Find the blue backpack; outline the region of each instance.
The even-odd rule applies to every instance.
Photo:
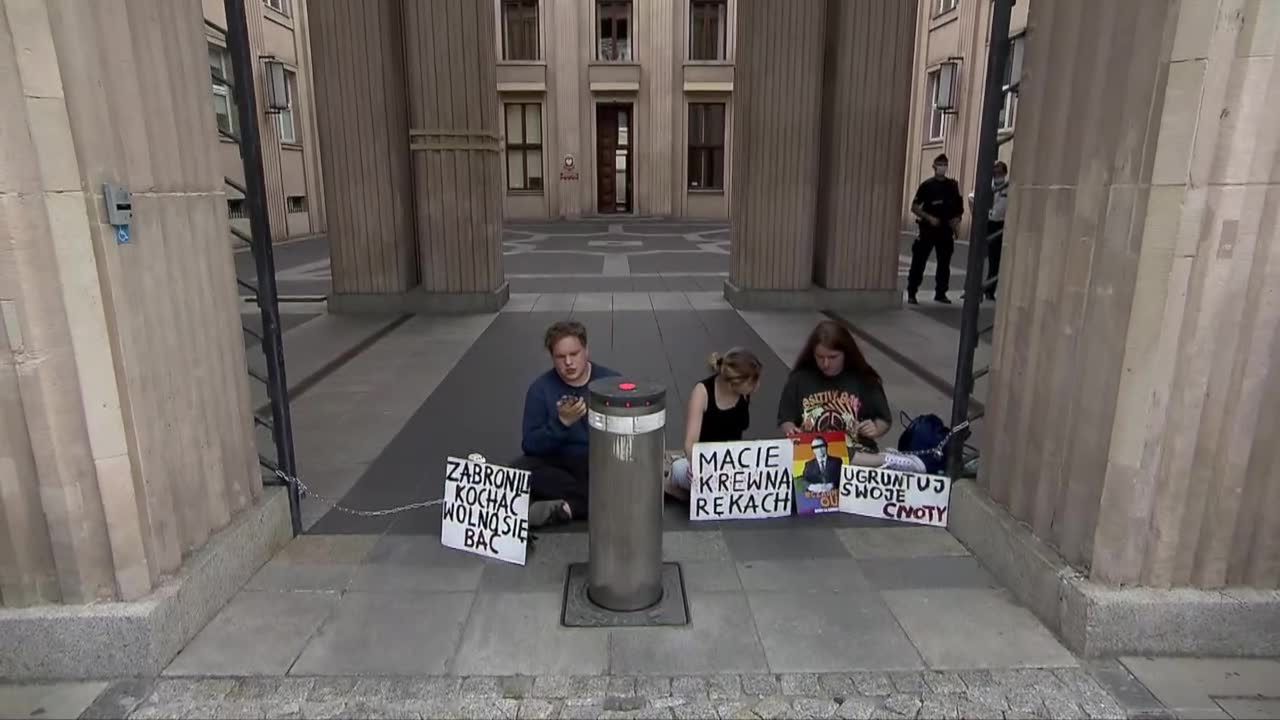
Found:
[[[914,419],[902,412],[903,431],[900,436],[897,447],[900,452],[915,454],[924,462],[927,472],[931,474],[942,474],[946,466],[946,454],[950,430],[941,418],[933,414],[920,415]]]

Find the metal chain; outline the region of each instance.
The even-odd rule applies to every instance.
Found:
[[[934,448],[914,451],[892,451],[900,454],[920,457],[925,455],[942,454],[945,448],[954,437],[967,429],[970,425],[972,421],[967,420],[958,424],[955,428],[951,429],[943,440]]]
[[[275,475],[287,484],[295,484],[301,493],[309,497],[314,498],[322,504],[345,514],[362,517],[377,517],[395,514],[412,510],[426,508],[444,503],[444,498],[433,500],[417,502],[385,509],[371,510],[352,508],[347,507],[314,491],[298,478],[288,475],[282,471],[276,470]]]

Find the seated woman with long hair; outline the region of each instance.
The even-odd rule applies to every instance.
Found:
[[[672,464],[670,478],[665,487],[666,493],[683,501],[688,501],[691,469],[689,458],[693,458],[693,446],[697,443],[740,441],[748,428],[750,420],[750,396],[758,386],[762,370],[760,360],[747,349],[734,348],[721,355],[715,352],[708,361],[714,373],[695,385],[690,395],[687,412],[684,446],[686,457],[677,459]]]
[[[848,438],[852,464],[919,472],[924,472],[924,464],[919,458],[894,452],[882,452],[878,444],[891,428],[891,413],[881,377],[869,364],[848,329],[835,321],[823,320],[813,330],[788,377],[781,396],[777,418],[780,429],[788,436],[803,433],[843,432]]]

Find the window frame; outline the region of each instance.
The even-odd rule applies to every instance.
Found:
[[[307,197],[304,195],[291,195],[286,197],[286,212],[290,214],[298,214],[308,212],[308,208]],[[294,200],[300,200],[301,209],[293,209]]]
[[[215,99],[215,124],[219,131],[219,138],[228,139],[221,133],[224,131],[233,136],[237,136],[238,124],[237,112],[234,89],[231,84],[232,61],[228,48],[208,40],[207,44],[210,55],[216,54],[218,58],[218,72],[220,77],[214,75],[211,62],[211,93],[216,98],[222,98],[227,105],[227,128],[223,128],[218,122],[222,115],[219,111]]]
[[[925,145],[944,143],[946,138],[947,124],[947,113],[937,108],[937,96],[939,91],[941,79],[941,69],[936,67],[926,71],[925,94],[925,123],[923,132]],[[935,116],[937,118],[938,134],[933,134]]]
[[[503,101],[503,128],[505,141],[504,162],[504,173],[506,177],[506,189],[508,194],[519,194],[540,195],[545,192],[546,182],[545,154],[544,150],[543,103],[536,101]],[[508,108],[514,106],[520,107],[521,143],[512,142]],[[523,168],[524,182],[522,187],[514,187],[510,170],[513,153],[520,153]],[[537,121],[540,141],[536,143],[529,143],[529,108],[537,108]],[[531,187],[530,156],[535,151],[540,159],[538,163],[539,174],[537,175],[538,187]]]
[[[541,60],[541,41],[540,34],[541,12],[541,3],[537,0],[501,0],[502,46],[503,61],[534,62]],[[532,40],[532,57],[513,57],[511,39],[513,35],[511,24],[512,17],[509,11],[515,9],[528,9],[531,6],[533,11],[532,16],[533,25]],[[528,22],[527,16],[518,18],[522,25]]]
[[[287,17],[292,17],[291,9],[289,0],[263,0],[265,6]]]
[[[723,193],[725,189],[725,150],[728,119],[728,103],[722,100],[705,101],[701,100],[689,100],[688,105],[686,134],[687,156],[686,189],[691,192],[706,192]],[[719,107],[719,143],[707,142],[708,119],[714,114],[710,110],[715,107]],[[700,137],[695,138],[695,115],[699,117],[698,127]],[[699,183],[695,185],[695,167]],[[707,183],[709,172],[711,183]]]
[[[277,113],[278,120],[277,124],[280,142],[289,145],[296,145],[301,144],[298,135],[295,99],[296,95],[297,74],[295,70],[285,67],[285,85],[287,109],[282,110]],[[286,116],[288,120],[288,131],[286,135]]]
[[[931,18],[938,18],[958,10],[960,0],[932,0]]]
[[[998,132],[1014,132],[1017,118],[1018,94],[1012,90],[1004,91],[998,122]],[[1016,57],[1021,53],[1025,53],[1025,34],[1019,34],[1009,38],[1008,43],[1008,54],[1006,58],[1002,87],[1008,87],[1012,79],[1012,73]]]
[[[695,62],[722,62],[728,60],[728,39],[727,35],[728,15],[728,0],[690,0],[689,9],[689,33],[688,56],[689,60]],[[716,38],[716,49],[712,57],[699,57],[696,52],[698,48],[696,26],[699,8],[705,10],[712,7],[716,10],[709,15],[715,19],[717,25]]]
[[[635,8],[633,0],[595,0],[595,19],[593,33],[596,38],[596,61],[604,63],[635,63],[634,47],[636,34],[634,25]],[[618,28],[620,19],[625,19],[627,31],[625,45],[619,45]],[[602,26],[606,17],[611,20],[611,34],[609,38],[603,37]],[[605,13],[605,9],[620,8],[626,7],[625,17],[618,17],[618,13]],[[605,53],[606,42],[610,42],[614,53]],[[620,48],[626,52],[616,52]]]

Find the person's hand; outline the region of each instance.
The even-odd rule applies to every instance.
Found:
[[[955,218],[950,221],[950,226],[954,233],[958,231],[960,224],[960,218]]]
[[[926,222],[931,225],[936,227],[940,225],[940,221],[937,217],[930,215],[925,215]]]
[[[799,428],[792,422],[784,422],[780,427],[785,436],[789,438],[793,437],[800,432]]]
[[[874,420],[865,420],[857,424],[856,428],[856,432],[858,436],[868,439],[875,439],[877,436],[878,428]]]
[[[574,398],[558,405],[558,416],[561,423],[566,427],[570,427],[586,415],[587,409],[585,401],[581,398]]]

